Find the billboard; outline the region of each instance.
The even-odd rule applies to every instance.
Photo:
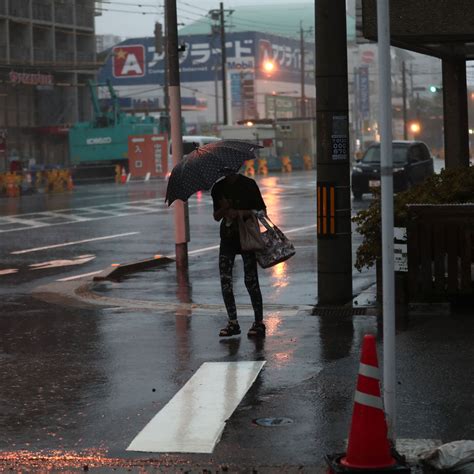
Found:
[[[226,33],[226,46],[227,68],[229,73],[242,71],[253,72],[257,78],[299,83],[301,71],[301,55],[299,40],[254,32]],[[164,53],[156,53],[154,37],[144,37],[125,40],[111,49],[104,65],[99,71],[98,78],[102,82],[109,78],[115,86],[129,86],[163,84],[164,76]],[[179,43],[184,46],[184,51],[180,53],[180,78],[183,83],[221,80],[221,61],[220,38],[216,36],[198,35],[179,36]],[[314,45],[307,43],[305,49],[305,60],[308,84],[315,83],[311,72],[314,68]],[[268,59],[274,61],[276,68],[271,78],[265,76],[261,70],[261,62]]]

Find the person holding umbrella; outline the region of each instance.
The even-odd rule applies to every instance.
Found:
[[[265,337],[265,326],[263,322],[263,306],[257,271],[257,261],[255,252],[242,252],[240,242],[238,218],[246,219],[252,211],[265,212],[266,207],[257,184],[253,180],[237,173],[246,160],[255,159],[254,151],[262,146],[239,140],[222,140],[197,148],[188,154],[173,168],[168,182],[165,201],[170,205],[177,199],[185,201],[198,190],[211,190],[214,208],[214,220],[221,221],[220,232],[221,239],[219,257],[219,267],[222,292],[229,319],[227,326],[220,331],[220,337],[228,337],[242,333],[238,322],[232,282],[232,273],[236,254],[241,254],[244,265],[245,283],[249,292],[255,315],[255,321],[248,332],[248,337]]]
[[[241,250],[239,231],[239,215],[244,219],[255,211],[266,212],[266,207],[257,184],[254,180],[228,169],[228,174],[214,185],[211,191],[214,209],[213,217],[217,221],[221,221],[220,232],[219,267],[221,289],[229,320],[227,326],[220,330],[219,337],[228,337],[242,333],[238,321],[235,300],[233,290],[233,268],[236,255],[241,254],[244,267],[244,279],[246,287],[249,293],[255,317],[255,321],[247,333],[248,337],[265,337],[265,325],[263,321],[263,307],[262,296],[259,284],[257,266],[256,252],[245,252]]]

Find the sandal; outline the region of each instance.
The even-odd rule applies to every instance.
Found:
[[[228,322],[227,326],[226,327],[221,329],[219,335],[219,337],[228,337],[241,334],[241,330],[239,325],[236,321],[236,323],[232,322]]]
[[[260,322],[254,322],[247,334],[248,337],[252,337],[265,338],[266,332],[266,328],[264,323]]]

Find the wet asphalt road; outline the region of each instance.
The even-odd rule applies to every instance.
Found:
[[[224,314],[201,307],[191,311],[141,309],[119,305],[81,307],[47,303],[31,296],[33,289],[68,277],[98,271],[113,262],[130,261],[173,252],[172,214],[163,205],[164,182],[80,187],[72,195],[34,196],[0,202],[2,218],[0,248],[2,269],[18,270],[1,276],[0,419],[0,467],[31,466],[31,456],[46,450],[57,468],[69,454],[83,453],[68,464],[81,469],[84,464],[130,468],[127,463],[144,458],[143,465],[166,468],[228,465],[240,470],[266,466],[270,472],[305,466],[306,472],[319,472],[324,454],[342,450],[350,419],[361,338],[369,331],[381,338],[376,316],[316,317],[305,311],[286,312],[284,305],[312,305],[316,302],[314,269],[316,236],[313,230],[292,233],[298,252],[281,273],[265,273],[261,277],[264,300],[277,306],[266,312],[268,338],[260,344],[243,337],[220,341],[216,336]],[[469,316],[412,317],[398,326],[398,432],[400,438],[467,439],[474,437],[473,408],[472,347],[473,319]],[[267,364],[227,424],[223,436],[212,455],[137,454],[124,451],[130,442],[154,415],[172,398],[204,361],[267,360]],[[174,301],[222,304],[215,274],[216,250],[208,250],[191,256],[189,281],[177,283],[171,268],[136,275],[116,284],[106,283],[95,288],[99,294],[151,301]],[[291,176],[270,177],[259,182],[272,218],[285,229],[295,229],[315,223],[315,180],[312,173],[296,173]],[[205,195],[191,200],[191,251],[216,246],[217,225],[212,220],[209,198]],[[293,424],[270,428],[259,427],[252,422],[259,417],[291,417]],[[131,235],[17,254],[10,253],[126,233]],[[372,272],[357,276],[353,286],[361,289],[373,282]],[[247,303],[244,287],[236,287],[237,303]],[[250,314],[240,317],[244,330],[252,323]],[[5,215],[17,216],[6,222]],[[236,278],[242,277],[237,265]]]

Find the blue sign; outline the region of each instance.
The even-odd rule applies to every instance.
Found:
[[[300,82],[301,58],[300,45],[298,40],[254,32],[226,33],[226,44],[227,69],[229,73],[244,71],[254,71],[257,78],[261,78],[279,81]],[[114,86],[146,85],[163,84],[164,78],[164,53],[158,54],[155,50],[154,37],[128,39],[110,49],[105,65],[99,70],[98,79],[102,82],[109,78]],[[180,82],[195,82],[214,81],[216,76],[221,79],[220,69],[221,54],[219,38],[208,35],[188,35],[179,37],[180,44],[184,45],[184,50],[180,55]],[[306,44],[306,70],[314,69],[314,45]],[[273,61],[276,67],[271,77],[263,73],[260,66],[265,59]],[[314,83],[313,77],[308,77],[308,83]]]

